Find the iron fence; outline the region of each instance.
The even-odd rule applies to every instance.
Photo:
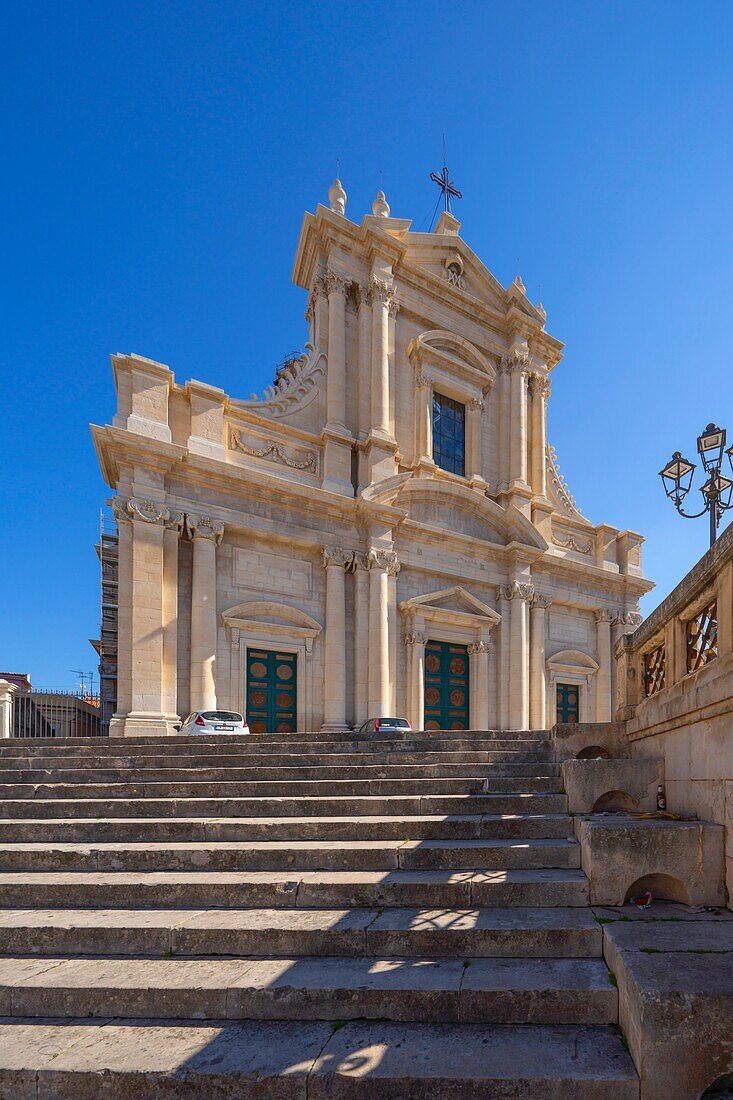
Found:
[[[103,735],[100,718],[100,696],[80,692],[60,691],[34,689],[29,692],[18,693],[14,698],[13,719],[13,736],[17,738],[96,737]]]

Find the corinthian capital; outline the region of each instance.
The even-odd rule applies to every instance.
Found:
[[[482,641],[481,641],[468,644],[467,649],[469,654],[488,653],[490,648],[489,643]]]
[[[326,292],[329,296],[333,293],[338,293],[345,296],[349,285],[349,281],[339,273],[329,269],[324,279]]]
[[[550,391],[550,383],[545,373],[540,371],[532,371],[529,376],[529,384],[530,390],[534,396],[540,396],[544,398],[549,397]]]
[[[515,350],[504,355],[501,361],[501,366],[504,371],[509,374],[519,372],[526,374],[529,370],[530,366],[530,360],[529,355],[525,352]]]
[[[467,408],[471,410],[483,411],[485,407],[484,401],[478,398],[473,398],[467,402]]]
[[[411,632],[405,635],[405,644],[409,646],[421,645],[423,646],[427,644],[428,640],[428,634]]]
[[[618,612],[614,610],[604,609],[595,609],[595,619],[598,624],[605,623],[612,624],[616,622],[618,618]]]
[[[133,520],[142,520],[149,523],[160,525],[165,525],[170,518],[170,511],[167,506],[148,500],[142,499],[130,498],[126,504],[126,511]]]
[[[534,594],[534,589],[532,584],[513,581],[501,587],[501,593],[502,597],[510,601],[515,599],[527,602],[533,598]]]
[[[223,522],[217,521],[208,516],[198,515],[187,515],[186,520],[187,526],[192,533],[195,539],[204,539],[212,541],[218,545],[222,540],[224,532],[224,526]]]
[[[535,607],[545,610],[551,606],[552,602],[552,597],[548,595],[536,592],[533,597],[532,604]]]
[[[370,286],[372,303],[384,303],[390,308],[394,299],[394,289],[392,284],[380,279],[375,276],[371,277]]]

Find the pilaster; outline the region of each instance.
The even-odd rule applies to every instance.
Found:
[[[190,516],[186,517],[188,529],[193,532],[193,567],[192,582],[190,668],[190,703],[192,711],[215,709],[217,704],[216,695],[217,610],[216,603],[216,548],[221,542],[224,531],[224,524],[205,516]]]
[[[323,548],[323,561],[326,572],[326,606],[324,640],[324,721],[321,729],[341,731],[348,729],[345,718],[346,686],[346,666],[345,572],[346,556],[341,548]]]
[[[553,602],[549,596],[535,592],[530,609],[530,728],[534,730],[545,729],[547,724],[546,709],[546,611]]]
[[[352,437],[346,426],[346,346],[345,305],[348,283],[344,276],[330,269],[325,276],[324,285],[328,298],[328,346],[326,387],[327,395],[327,422],[323,432],[324,450],[324,469],[323,488],[347,496],[353,496],[353,485],[351,479],[351,459]]]
[[[407,664],[407,717],[414,730],[424,730],[425,649],[428,639],[428,635],[424,633],[408,632],[405,637]]]
[[[599,668],[596,677],[596,722],[608,722],[612,720],[611,648],[611,627],[618,617],[618,612],[606,609],[597,609],[595,614],[597,633],[597,651]]]
[[[369,718],[389,714],[391,700],[390,669],[390,642],[389,577],[399,571],[399,563],[394,552],[371,548],[366,552],[370,577],[369,586]]]
[[[477,730],[487,730],[489,725],[489,645],[487,641],[483,640],[468,644],[469,663],[472,704],[470,718],[470,728]]]
[[[502,594],[510,603],[509,672],[509,728],[513,730],[527,730],[529,721],[529,694],[527,654],[528,646],[528,605],[535,593],[531,584],[513,581],[502,589]]]

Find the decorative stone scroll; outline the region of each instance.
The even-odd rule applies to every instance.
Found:
[[[311,451],[305,452],[303,461],[294,457],[279,443],[274,440],[267,440],[262,448],[252,447],[244,441],[240,432],[232,430],[230,434],[230,447],[250,456],[267,460],[284,465],[289,468],[316,473],[318,468],[318,457],[316,453]]]
[[[195,538],[203,538],[215,542],[217,545],[221,543],[224,532],[224,523],[207,516],[186,514],[186,524],[187,528]]]

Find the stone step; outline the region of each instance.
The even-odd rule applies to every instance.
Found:
[[[7,770],[52,769],[107,769],[148,768],[220,767],[291,766],[295,764],[305,766],[332,766],[368,764],[502,763],[543,761],[552,763],[554,759],[550,744],[544,743],[522,745],[496,742],[484,749],[434,751],[432,747],[421,751],[391,746],[382,750],[362,745],[352,751],[318,752],[306,750],[299,752],[283,752],[242,751],[231,753],[213,749],[209,752],[165,754],[83,754],[29,757],[0,757],[0,774],[5,775]]]
[[[432,909],[238,909],[170,910],[160,909],[0,910],[0,954],[53,956],[66,954],[132,956],[294,955],[454,957],[599,958],[602,950],[602,931],[589,908]]]
[[[559,765],[544,762],[445,764],[375,764],[365,761],[360,764],[351,766],[228,767],[216,768],[205,765],[189,768],[142,768],[135,766],[111,769],[84,768],[80,769],[40,769],[8,770],[0,773],[0,790],[11,784],[133,784],[173,783],[177,785],[202,782],[210,784],[250,782],[254,781],[272,784],[291,781],[365,781],[375,779],[391,781],[406,779],[482,779],[493,783],[494,778],[559,777]]]
[[[615,1031],[609,1026],[442,1024],[354,1021],[337,1028],[328,1022],[235,1022],[86,1021],[8,1020],[0,1024],[0,1094],[16,1100],[100,1100],[102,1091],[111,1100],[180,1100],[184,1097],[206,1097],[217,1100],[235,1096],[261,1100],[350,1100],[504,1100],[639,1100],[639,1082],[632,1063]]]
[[[209,782],[204,779],[197,782],[166,783],[162,782],[114,783],[0,784],[0,801],[23,798],[126,799],[145,797],[234,797],[341,796],[347,799],[360,795],[436,794],[471,794],[483,792],[485,782],[490,783],[490,793],[561,793],[562,781],[556,777],[516,777],[493,777],[488,781],[478,778],[442,779],[429,777],[408,779],[287,780],[228,782]]]
[[[580,848],[575,838],[504,840],[388,840],[244,841],[104,843],[0,844],[0,871],[203,871],[278,871],[296,868],[300,871],[355,871],[499,869],[574,868],[580,867]]]
[[[329,871],[147,872],[0,872],[0,897],[5,907],[24,908],[156,907],[161,908],[321,908],[406,907],[455,908],[575,906],[588,906],[588,880],[579,868],[550,869],[437,871]]]
[[[9,819],[64,818],[93,818],[192,817],[318,817],[349,814],[365,816],[477,813],[500,814],[567,813],[567,799],[564,793],[457,794],[422,794],[418,792],[411,795],[358,796],[222,797],[132,797],[116,799],[111,803],[108,799],[66,797],[0,798],[0,818]]]
[[[248,1019],[269,1020],[376,1019],[409,1022],[472,1022],[514,1024],[605,1024],[617,1021],[617,994],[603,959],[562,959],[358,958],[330,957],[209,959],[89,958],[0,958],[0,1015],[8,1017],[107,1017],[173,1019]]]
[[[0,819],[0,845],[11,842],[40,843],[72,842],[199,841],[292,840],[475,839],[559,838],[573,835],[572,819],[566,814],[485,814],[363,817],[345,816],[307,818],[134,818],[92,818]]]

